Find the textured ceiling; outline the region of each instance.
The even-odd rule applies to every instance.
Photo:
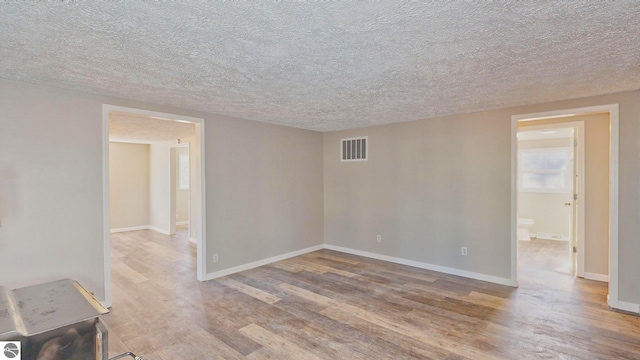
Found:
[[[425,3],[388,1],[284,2],[178,2],[135,1],[119,2],[3,2],[0,6],[0,74],[2,78],[54,86],[316,130],[326,131],[405,121],[630,90],[640,89],[640,1],[535,1],[499,2],[438,1]]]
[[[154,143],[175,142],[179,139],[184,139],[195,136],[195,125],[192,123],[186,123],[170,120],[165,120],[134,114],[113,111],[109,113],[109,141],[144,143],[150,144]]]

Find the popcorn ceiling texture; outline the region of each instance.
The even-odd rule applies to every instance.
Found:
[[[149,102],[322,131],[361,127],[623,91],[640,88],[640,1],[486,2],[439,1],[426,3],[386,1],[292,2],[166,2],[144,1],[110,2],[26,2],[2,2],[0,9],[0,77]]]

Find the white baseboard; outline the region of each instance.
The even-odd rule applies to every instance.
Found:
[[[189,225],[189,221],[179,221],[181,222],[176,222],[176,224],[174,225],[178,226],[185,225]]]
[[[584,274],[584,278],[590,280],[592,280],[604,282],[609,282],[609,277],[608,275],[593,273],[585,272]]]
[[[126,232],[131,231],[146,230],[150,230],[158,232],[166,235],[170,235],[170,232],[167,230],[159,228],[154,226],[149,225],[145,225],[143,226],[139,226],[122,228],[118,228],[110,229],[110,233]]]
[[[195,238],[190,237],[189,240],[189,242],[196,244],[197,244],[197,239]]]
[[[241,265],[207,274],[204,279],[205,281],[210,280],[229,275],[254,268],[272,263],[308,253],[319,250],[324,249],[324,244],[315,246],[299,250],[276,256],[264,259]]]
[[[515,283],[510,279],[493,276],[469,271],[452,268],[411,260],[373,253],[338,246],[325,244],[323,248],[327,249],[355,255],[376,259],[419,268],[473,279],[509,286],[517,287],[517,282]]]
[[[563,241],[569,241],[569,237],[566,237],[560,234],[549,233],[541,232],[531,234],[533,235],[538,239],[546,240]]]
[[[128,227],[120,228],[116,228],[110,229],[110,233],[115,233],[133,231],[144,230],[148,230],[149,228],[148,224],[143,226]]]
[[[148,228],[150,230],[151,230],[167,235],[171,235],[169,231],[164,229],[149,225]]]
[[[607,300],[609,307],[616,309],[625,311],[637,314],[640,314],[640,304],[633,303],[622,301],[620,301],[612,302],[608,295]]]

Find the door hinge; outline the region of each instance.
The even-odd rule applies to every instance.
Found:
[[[575,246],[573,246],[573,253],[577,253],[577,247]]]
[[[577,200],[578,199],[578,195],[577,194],[573,194],[573,200]]]
[[[576,140],[574,140],[574,147],[577,147],[578,143],[578,141]]]

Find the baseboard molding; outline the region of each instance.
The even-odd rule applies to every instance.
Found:
[[[110,229],[110,233],[115,233],[133,231],[144,230],[148,230],[149,228],[148,224],[143,226],[128,227],[120,228],[116,228]]]
[[[323,248],[335,251],[371,258],[414,267],[468,278],[509,286],[517,287],[517,282],[515,283],[510,279],[493,276],[469,271],[452,268],[411,260],[384,255],[348,248],[327,244],[325,244]]]
[[[159,228],[154,226],[149,225],[148,228],[150,230],[151,230],[167,235],[171,235],[169,231],[164,229]]]
[[[185,225],[189,225],[189,221],[179,221],[181,222],[176,222],[175,226],[176,224],[176,226]]]
[[[155,231],[166,235],[171,235],[169,231],[153,226],[149,225],[145,225],[143,226],[139,226],[122,228],[118,228],[110,229],[110,233],[126,232],[130,231],[149,230]]]
[[[621,301],[612,302],[608,296],[607,298],[609,307],[616,309],[633,313],[638,314],[640,314],[640,304]]]
[[[584,274],[584,278],[590,280],[592,280],[604,282],[609,282],[609,277],[610,276],[601,274],[585,272]]]
[[[308,253],[319,250],[324,249],[324,244],[315,246],[299,250],[276,256],[264,259],[241,265],[207,274],[204,279],[205,281],[210,280],[229,275],[239,272],[266,265],[272,263]]]
[[[544,240],[565,241],[569,241],[569,237],[564,237],[564,236],[560,234],[538,232],[536,233],[532,233],[532,234],[535,238]]]
[[[190,237],[189,240],[189,242],[196,244],[197,243],[197,239],[195,238]]]

